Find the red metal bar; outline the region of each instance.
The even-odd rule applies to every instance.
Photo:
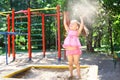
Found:
[[[15,17],[15,19],[27,18],[29,16],[18,16],[20,17]],[[43,14],[46,16],[57,16],[57,14]],[[30,15],[32,16],[30,17],[41,16],[41,12],[39,15]]]
[[[60,62],[61,58],[61,46],[60,42],[61,44],[60,37],[60,6],[57,6],[57,20],[58,32],[58,37],[57,35],[58,43],[58,59]]]
[[[15,60],[15,55],[16,57],[15,52],[15,42],[14,44],[15,39],[15,35],[12,35],[12,49],[13,61]],[[14,9],[12,9],[12,32],[15,32],[14,26],[15,20],[14,21],[15,13]]]
[[[10,35],[8,34],[7,38],[8,36],[8,55],[10,58]],[[8,24],[7,23],[8,31],[9,33],[10,31],[10,15],[8,15],[7,18],[7,22]]]
[[[31,60],[32,56],[31,43],[31,15],[30,8],[28,8],[28,50],[29,60]]]
[[[43,53],[43,57],[45,57],[46,48],[45,47],[45,16],[46,15],[42,14],[42,41]]]

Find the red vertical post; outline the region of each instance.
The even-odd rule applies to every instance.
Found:
[[[60,6],[57,6],[57,22],[58,30],[58,34],[57,38],[58,42],[57,45],[58,43],[58,60],[61,61],[61,47],[60,34]]]
[[[15,55],[16,57],[15,52],[15,42],[14,44],[15,39],[15,35],[12,35],[12,49],[13,61],[15,60]],[[15,22],[14,16],[15,18],[15,12],[13,8],[12,10],[12,32],[15,32],[14,26]]]
[[[8,34],[7,38],[8,36],[8,55],[10,58],[10,35]],[[8,15],[7,18],[7,22],[8,32],[10,32],[10,15]]]
[[[43,51],[43,57],[45,57],[46,48],[45,47],[45,16],[46,15],[42,14],[42,45],[43,49],[42,47]]]
[[[32,56],[31,43],[31,15],[30,8],[28,8],[28,50],[29,62],[31,60]]]

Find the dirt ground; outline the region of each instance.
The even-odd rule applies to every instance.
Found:
[[[3,76],[3,74],[10,73],[10,71],[20,69],[27,65],[38,65],[36,64],[40,65],[38,64],[43,65],[55,65],[62,64],[60,65],[68,64],[67,60],[64,59],[64,55],[62,52],[62,55],[61,62],[58,61],[57,56],[57,52],[53,52],[55,51],[51,52],[47,52],[46,56],[43,60],[42,52],[40,53],[33,53],[32,56],[33,57],[31,62],[28,62],[28,54],[26,53],[20,53],[16,55],[16,60],[14,62],[10,62],[12,61],[12,57],[11,56],[8,60],[9,64],[7,65],[6,66],[5,56],[0,56],[0,76]],[[98,70],[98,79],[101,80],[120,80],[120,64],[118,63],[115,70],[114,65],[112,58],[113,57],[108,56],[103,53],[93,53],[95,54],[91,53],[83,52],[82,57],[81,55],[80,61],[81,65],[97,65],[99,69]]]
[[[86,64],[91,65],[95,64],[93,65],[98,65],[98,69],[99,67],[98,72],[99,80],[120,80],[120,75],[119,77],[120,73],[120,63],[118,62],[115,69],[114,66],[115,68],[113,60],[111,56],[107,56],[106,54],[102,53],[98,53],[97,55],[95,54],[83,54],[81,58],[81,64]]]

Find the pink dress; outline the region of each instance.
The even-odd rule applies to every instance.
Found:
[[[67,48],[65,47],[69,46],[73,47],[71,46],[76,47],[78,48],[74,50],[66,50],[66,55],[80,55],[82,52],[80,48],[81,48],[81,44],[79,40],[78,33],[77,31],[73,30],[68,30],[68,32],[66,33],[68,33],[66,38],[65,39],[63,44],[63,48]]]

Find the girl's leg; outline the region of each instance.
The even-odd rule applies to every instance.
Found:
[[[71,55],[67,55],[68,60],[69,64],[69,69],[71,78],[73,75],[73,56]]]
[[[79,61],[80,55],[73,55],[74,59],[74,63],[76,67],[77,71],[77,75],[80,79],[81,78],[80,71],[80,65]]]

